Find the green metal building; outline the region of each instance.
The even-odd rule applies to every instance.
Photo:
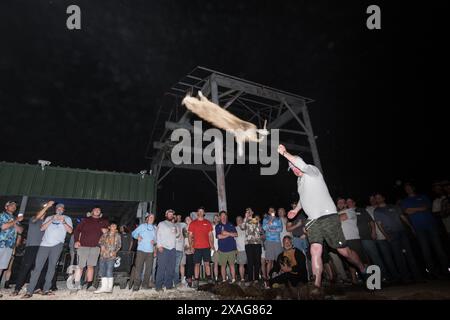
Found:
[[[38,165],[0,162],[0,200],[4,203],[9,200],[17,201],[20,205],[19,211],[29,217],[41,208],[43,203],[49,200],[55,200],[65,204],[67,214],[73,216],[83,216],[95,205],[100,205],[106,216],[114,216],[121,219],[127,216],[127,220],[138,217],[139,218],[146,212],[154,199],[154,176],[139,173],[135,174],[55,167],[46,165]]]

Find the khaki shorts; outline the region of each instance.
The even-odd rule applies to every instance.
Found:
[[[237,264],[244,265],[242,264],[247,264],[247,259],[246,252],[244,251],[238,251],[237,256]]]
[[[342,229],[341,222],[339,218],[338,214],[332,214],[330,215],[324,216],[311,222],[308,228],[309,221],[307,221],[307,227],[308,239],[310,244],[317,243],[322,245],[325,240],[329,246],[334,249],[343,248],[347,246],[345,238]]]
[[[8,269],[9,264],[12,256],[13,249],[5,247],[4,248],[0,248],[0,270],[4,270]]]
[[[77,249],[78,261],[78,266],[82,268],[86,267],[87,266],[96,266],[99,256],[100,252],[100,248],[98,247],[81,247]]]
[[[218,264],[219,262],[218,263],[219,259],[218,261],[219,257],[219,253],[218,251],[214,251],[212,255],[212,261],[214,264]]]
[[[218,251],[218,262],[220,266],[226,266],[227,262],[230,266],[235,264],[236,259],[236,255],[237,251],[235,249],[234,251],[226,252],[224,252]]]

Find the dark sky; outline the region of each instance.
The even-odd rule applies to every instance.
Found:
[[[164,93],[185,74],[199,65],[312,98],[317,101],[310,105],[310,113],[326,178],[333,196],[352,195],[365,200],[368,193],[375,190],[391,190],[397,180],[415,180],[423,187],[436,178],[448,178],[447,155],[447,123],[444,111],[448,104],[448,51],[443,44],[445,19],[439,16],[446,12],[443,2],[414,5],[408,1],[158,1],[139,0],[104,1],[3,1],[0,5],[0,72],[1,160],[34,163],[39,159],[51,160],[54,165],[136,173],[151,166],[145,155],[156,112],[163,101]],[[259,177],[257,168],[232,168],[227,181],[229,209],[239,212],[249,204],[261,210],[268,205],[285,206],[295,197],[295,179],[287,173],[283,171],[276,177]],[[201,204],[216,210],[216,192],[201,173],[179,170],[173,172],[163,183],[159,192],[160,208],[173,207],[182,211],[190,210]],[[382,30],[371,31],[365,27],[368,4],[379,4],[382,11]],[[68,4],[78,4],[82,11],[82,30],[70,31],[65,27]]]

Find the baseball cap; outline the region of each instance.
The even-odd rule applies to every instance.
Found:
[[[17,207],[17,203],[14,201],[8,201],[5,203],[5,207],[8,206],[12,205],[16,205]]]

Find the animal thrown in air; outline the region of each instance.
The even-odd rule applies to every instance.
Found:
[[[263,141],[265,137],[270,133],[266,128],[267,121],[265,121],[263,129],[258,129],[254,124],[241,119],[214,103],[210,101],[199,90],[198,94],[199,98],[188,95],[183,99],[182,104],[186,106],[189,110],[204,120],[219,128],[232,133],[235,137],[238,148],[238,155],[242,158],[244,151],[244,144],[246,141],[259,142]],[[262,136],[259,139],[256,133],[258,133]]]

